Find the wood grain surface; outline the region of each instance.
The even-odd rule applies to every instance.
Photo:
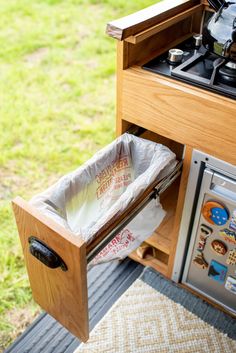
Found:
[[[71,332],[85,342],[89,336],[88,305],[87,289],[86,244],[79,238],[55,223],[50,219],[43,215],[22,199],[18,197],[13,202],[13,207],[24,255],[31,287],[35,301],[46,311],[57,320]],[[68,267],[68,271],[64,272],[60,268],[52,269],[43,264],[30,253],[28,239],[30,236],[34,236],[45,243],[61,257]]]
[[[153,246],[153,247],[158,249],[165,253],[165,254],[170,255],[172,246],[173,237],[175,237],[175,234],[173,234],[173,230],[174,226],[176,211],[179,189],[179,177],[178,180],[169,187],[165,192],[163,196],[160,200],[163,207],[166,212],[166,215],[160,226],[156,230],[153,235],[146,240],[146,243]]]
[[[162,261],[156,258],[151,255],[147,255],[145,258],[141,259],[136,253],[136,251],[135,251],[130,254],[129,255],[130,258],[144,265],[145,266],[149,266],[153,268],[157,271],[161,273],[162,275],[167,276],[168,270],[168,268],[166,264]]]
[[[204,6],[200,4],[195,6],[191,8],[179,13],[176,15],[171,17],[166,20],[159,23],[143,31],[129,37],[124,40],[128,42],[134,44],[140,43],[142,41],[166,29],[175,24],[180,22],[185,19],[190,17],[194,14],[198,13],[199,12],[202,14],[204,7]]]
[[[159,75],[148,72],[138,67],[133,67],[123,71],[123,83],[121,113],[122,119],[148,129],[176,141],[209,154],[233,164],[236,164],[235,134],[236,134],[235,116],[236,102],[233,100],[174,80],[163,78]]]
[[[128,37],[144,30],[161,22],[166,20],[171,17],[201,3],[201,0],[165,0],[147,8],[130,15],[114,21],[108,23],[106,32],[109,35],[119,40],[123,40]]]
[[[140,66],[145,63],[168,50],[168,49],[173,48],[181,42],[189,38],[193,35],[192,28],[192,17],[190,17],[185,19],[180,22],[173,25],[167,28],[160,33],[157,33],[150,38],[147,38],[135,44],[136,45],[129,43],[128,49],[125,54],[127,55],[126,62],[128,61],[128,67],[136,65]]]
[[[177,204],[176,206],[174,219],[173,226],[171,234],[171,239],[170,254],[168,264],[168,268],[167,277],[171,278],[173,270],[174,263],[177,245],[178,240],[179,232],[184,204],[186,192],[189,173],[190,172],[192,153],[192,148],[188,146],[186,146],[184,158],[183,168],[181,177]]]

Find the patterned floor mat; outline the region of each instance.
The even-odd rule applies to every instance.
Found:
[[[223,320],[224,328],[227,327],[229,335],[233,337],[235,333],[236,325],[234,320],[230,317],[220,312],[201,300],[159,275],[150,269],[146,269],[140,279],[137,279],[132,285],[113,306],[91,333],[89,341],[85,344],[81,344],[73,353],[170,353],[174,352],[183,353],[229,353],[236,352],[236,341],[220,330],[220,323],[218,329],[212,326],[217,326],[217,322]],[[191,307],[200,308],[200,313],[202,310],[202,304],[208,312],[208,320],[204,320],[198,315],[187,309],[186,302]],[[179,303],[181,298],[183,298],[183,304]],[[173,299],[167,293],[172,293]],[[177,297],[177,303],[173,298]],[[194,304],[196,300],[199,305]]]

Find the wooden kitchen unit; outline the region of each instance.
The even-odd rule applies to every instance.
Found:
[[[193,0],[167,0],[119,20],[111,22],[107,25],[107,33],[117,41],[117,135],[124,133],[130,126],[134,124],[147,130],[146,137],[169,146],[176,154],[178,159],[183,159],[183,169],[181,177],[161,198],[163,206],[167,211],[167,215],[162,224],[150,238],[135,252],[130,255],[132,259],[154,268],[171,279],[176,249],[192,153],[193,148],[232,164],[236,165],[236,144],[235,140],[236,130],[235,119],[236,105],[235,100],[209,91],[144,70],[141,66],[145,63],[191,37],[196,33],[200,33],[206,15],[212,11],[209,7],[207,1]]]
[[[13,200],[13,207],[21,241],[34,299],[38,304],[76,336],[86,342],[89,336],[89,314],[88,309],[87,266],[130,222],[157,194],[167,214],[159,227],[137,250],[130,254],[131,259],[152,267],[168,278],[182,283],[182,261],[185,260],[188,231],[191,220],[186,221],[187,217],[192,217],[192,207],[195,202],[200,178],[193,189],[188,186],[197,167],[201,173],[201,182],[210,179],[209,158],[219,166],[228,164],[229,171],[225,180],[229,184],[233,184],[234,202],[236,201],[236,143],[235,104],[236,85],[232,96],[223,84],[223,95],[215,91],[215,74],[210,80],[211,84],[210,89],[153,72],[142,67],[146,63],[163,53],[193,39],[193,34],[199,34],[204,23],[211,13],[206,1],[196,0],[166,0],[144,10],[108,24],[107,33],[117,40],[117,136],[128,132],[167,146],[175,153],[179,161],[164,179],[157,181],[157,174],[135,197],[124,191],[122,201],[109,218],[107,209],[103,207],[102,224],[89,214],[87,218],[97,226],[92,238],[84,240],[81,229],[73,232],[67,220],[68,216],[66,205],[80,195],[84,188],[83,179],[96,190],[96,177],[114,164],[115,158],[110,162],[108,157],[113,155],[112,144],[107,147],[105,156],[101,161],[101,154],[89,161],[89,172],[83,167],[76,170],[76,179],[65,176],[61,194],[53,186],[40,195],[37,203],[25,201],[19,197]],[[228,252],[231,259],[225,258],[225,264],[230,264],[232,273],[231,281],[235,281],[235,292],[236,286],[235,270],[231,264],[236,260],[235,249],[228,243]],[[202,253],[197,253],[196,259],[189,261],[193,265],[200,262],[204,269],[213,261],[211,256],[206,264]],[[227,221],[229,225],[231,215],[235,216],[234,232],[236,245],[236,207],[232,202]],[[230,296],[228,310],[235,309],[235,298],[232,293],[225,293]],[[197,280],[203,273],[207,283],[210,272],[195,273]],[[74,212],[77,218],[82,204],[78,203],[78,208]],[[226,277],[220,286],[226,291]],[[123,146],[119,145],[120,150],[116,154],[120,159]],[[229,237],[229,229],[223,229],[224,236]],[[220,179],[219,175],[212,173],[218,183]],[[210,290],[219,283],[213,281]],[[144,152],[140,139],[137,144]],[[221,263],[221,268],[228,270],[227,266]],[[204,158],[204,173],[201,168],[202,162]],[[198,160],[194,159],[197,152],[200,156]],[[131,139],[131,135],[126,134],[124,138]],[[93,197],[97,201],[98,197],[96,191]],[[114,174],[108,173],[112,180]],[[191,49],[188,55],[196,51]],[[208,300],[213,296],[210,292]]]

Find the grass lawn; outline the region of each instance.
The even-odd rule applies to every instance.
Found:
[[[109,20],[117,18],[155,3],[157,1],[145,0],[128,1],[124,0],[106,0],[102,1],[92,0],[0,0],[1,15],[0,28],[0,141],[0,225],[0,350],[7,346],[32,318],[38,307],[32,303],[30,291],[10,202],[17,194],[29,200],[35,193],[43,190],[61,176],[77,167],[85,161],[96,151],[114,138],[115,122],[115,55],[116,41],[105,35],[105,26]]]

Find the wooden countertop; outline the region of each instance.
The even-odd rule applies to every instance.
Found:
[[[201,0],[165,0],[130,15],[117,20],[112,21],[108,23],[106,31],[108,35],[119,40],[123,40],[128,37],[144,30],[161,22],[166,20],[171,17],[201,3]]]

